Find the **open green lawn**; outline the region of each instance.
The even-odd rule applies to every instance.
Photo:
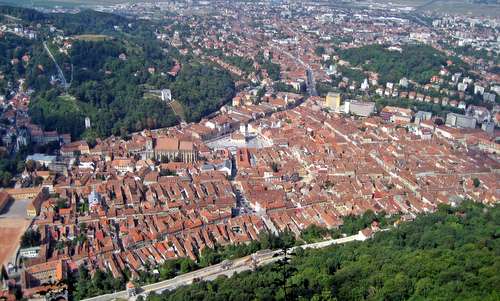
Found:
[[[83,35],[78,35],[73,37],[74,39],[86,41],[92,41],[96,42],[100,41],[104,41],[108,39],[110,39],[110,37],[106,35],[87,34]]]
[[[176,100],[175,100],[170,103],[172,104],[170,104],[175,114],[181,118],[183,120],[185,120],[185,115],[184,108],[180,102]]]

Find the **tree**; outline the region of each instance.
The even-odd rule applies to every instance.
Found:
[[[422,84],[427,83],[433,75],[437,74],[442,66],[446,66],[446,62],[449,58],[443,53],[427,45],[406,45],[401,47],[402,51],[392,51],[388,49],[383,45],[368,45],[357,48],[353,48],[340,50],[339,53],[342,59],[349,61],[351,65],[361,67],[365,70],[377,72],[380,77],[379,82],[383,84],[387,82],[391,82],[395,83],[404,77],[414,80]]]
[[[44,179],[42,178],[44,177],[38,176],[34,178],[33,183],[34,186],[40,186],[43,182]]]
[[[325,48],[322,46],[317,46],[314,51],[314,53],[318,56],[322,56],[325,52]]]
[[[169,169],[161,169],[159,173],[160,176],[174,176],[178,174],[176,172]]]
[[[326,235],[328,234],[328,230],[325,228],[320,227],[314,224],[313,224],[309,226],[301,233],[301,238],[308,243],[316,242],[317,241],[323,240]]]
[[[200,282],[150,297],[148,301],[191,300],[369,300],[496,300],[500,292],[498,270],[500,266],[499,255],[497,251],[500,241],[498,230],[500,226],[500,205],[491,207],[466,200],[456,207],[440,206],[435,213],[419,215],[413,222],[402,223],[396,228],[378,234],[370,240],[333,246],[323,249],[296,250],[296,255],[269,265],[262,266],[253,272],[244,272],[228,278],[222,277],[209,282]],[[374,214],[368,214],[365,218],[361,217],[360,225],[372,218]],[[275,239],[272,235],[266,236],[268,246]],[[278,256],[284,256],[288,249],[284,247]]]
[[[37,165],[35,161],[31,160],[28,160],[26,163],[25,167],[28,172],[32,172],[36,170],[37,169]]]
[[[164,280],[169,279],[175,277],[176,273],[176,270],[175,263],[173,260],[169,260],[160,266],[159,271],[160,275],[160,279]]]
[[[23,235],[21,238],[21,247],[24,248],[39,246],[41,243],[41,236],[38,230],[30,229],[28,229]]]
[[[440,126],[444,124],[444,122],[441,118],[437,118],[434,120],[434,124],[437,124],[435,125]]]
[[[180,260],[180,273],[186,273],[192,271],[197,267],[196,263],[192,260],[188,258],[183,258],[181,259]]]

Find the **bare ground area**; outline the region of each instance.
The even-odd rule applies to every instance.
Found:
[[[12,256],[14,256],[22,235],[30,224],[30,220],[20,217],[4,217],[0,216],[0,264],[5,264],[11,261]]]
[[[26,200],[17,200],[11,202],[0,214],[0,264],[5,264],[12,261],[20,241],[21,237],[30,224],[31,220],[26,218],[26,208],[30,201]]]

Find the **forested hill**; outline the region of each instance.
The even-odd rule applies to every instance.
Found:
[[[46,14],[29,9],[0,6],[0,16],[6,16],[13,22],[36,31],[38,38],[30,40],[11,34],[0,37],[0,45],[5,45],[5,59],[0,60],[0,69],[10,76],[0,87],[6,93],[8,79],[15,85],[19,78],[25,78],[25,88],[34,90],[29,112],[33,120],[45,129],[71,133],[76,138],[89,138],[122,135],[147,128],[169,127],[178,121],[168,104],[161,102],[155,90],[171,88],[174,95],[184,107],[184,114],[188,121],[195,121],[215,111],[234,95],[234,84],[228,72],[189,56],[183,56],[166,42],[156,39],[156,30],[164,30],[164,26],[147,21],[130,19],[116,15],[88,10],[75,14]],[[67,89],[50,80],[57,75],[55,66],[44,49],[43,42],[47,44],[71,86]],[[29,62],[18,64],[15,69],[11,65],[11,58],[20,60],[26,54],[31,58]],[[168,74],[176,63],[182,66],[178,76]],[[84,129],[84,120],[88,116],[91,121],[91,129]]]
[[[119,26],[123,32],[134,32],[140,25],[147,26],[147,22],[143,21],[133,20],[118,15],[90,10],[84,10],[78,13],[74,14],[51,13],[49,14],[40,12],[36,10],[25,8],[0,5],[0,15],[7,15],[21,20],[28,24],[47,23],[63,30],[65,34],[70,35],[89,33],[102,34],[106,33],[111,34],[114,32],[114,26]],[[135,25],[129,27],[128,24]]]
[[[382,84],[389,82],[397,83],[400,79],[404,77],[422,84],[428,83],[432,76],[439,74],[441,67],[448,65],[448,59],[453,59],[453,65],[448,67],[451,72],[462,71],[463,62],[456,58],[449,58],[443,53],[430,46],[422,44],[409,44],[401,47],[400,51],[396,50],[389,50],[387,46],[379,45],[371,45],[353,48],[339,50],[339,54],[342,59],[347,61],[353,66],[360,67],[365,71],[370,71],[378,73],[380,77],[379,80]]]
[[[288,266],[276,264],[263,267],[254,272],[245,272],[231,278],[220,278],[212,282],[202,282],[158,295],[149,295],[148,301],[187,300],[284,300],[286,287],[287,300],[488,300],[500,300],[500,206],[490,207],[470,202],[464,202],[461,206],[454,208],[447,206],[441,206],[436,213],[419,216],[415,221],[402,224],[397,228],[376,235],[374,239],[363,242],[356,242],[320,250],[298,251]]]

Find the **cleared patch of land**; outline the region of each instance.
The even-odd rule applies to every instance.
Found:
[[[85,41],[92,41],[96,42],[97,41],[104,41],[110,39],[110,37],[106,35],[88,34],[84,34],[86,35],[79,35],[72,37],[75,39]]]
[[[185,115],[184,110],[182,105],[179,101],[175,100],[171,102],[170,105],[175,114],[182,120],[185,120]]]
[[[20,239],[27,228],[30,224],[30,220],[24,218],[18,217],[0,217],[0,264],[7,264],[15,254],[15,253],[20,241]]]

